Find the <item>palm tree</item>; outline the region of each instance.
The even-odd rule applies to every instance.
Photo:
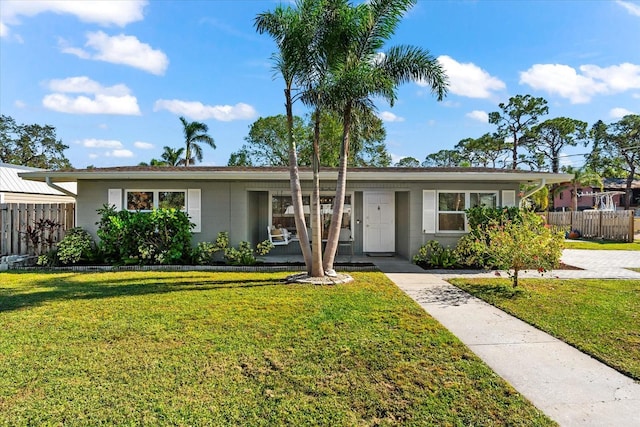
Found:
[[[290,183],[297,234],[308,274],[314,275],[312,271],[312,253],[304,215],[302,195],[298,166],[296,142],[293,135],[293,104],[297,97],[293,93],[293,85],[304,73],[305,58],[310,52],[311,41],[317,30],[309,24],[308,18],[313,15],[307,12],[322,2],[314,0],[300,2],[297,9],[290,7],[277,6],[274,11],[260,14],[255,18],[255,27],[260,34],[267,33],[276,41],[279,50],[273,57],[275,70],[281,74],[285,84],[284,92],[287,121],[287,133]]]
[[[184,164],[184,159],[181,158],[186,148],[181,148],[175,149],[168,146],[164,146],[163,149],[164,150],[161,156],[166,165],[171,166],[176,166]]]
[[[183,131],[185,139],[185,153],[184,166],[187,167],[193,162],[195,164],[195,160],[202,161],[202,149],[198,143],[204,143],[215,149],[216,146],[212,137],[207,134],[208,130],[208,126],[206,124],[199,122],[188,122],[184,117],[180,117],[180,120],[183,126]]]
[[[411,46],[393,46],[382,55],[381,50],[386,42],[393,34],[402,17],[417,2],[413,0],[372,0],[349,8],[347,28],[340,45],[342,62],[333,69],[331,94],[328,98],[333,102],[335,108],[342,112],[343,128],[338,175],[332,218],[323,260],[324,271],[332,270],[338,245],[346,192],[347,165],[349,154],[351,123],[355,112],[370,112],[374,107],[373,97],[382,97],[392,105],[397,98],[397,88],[400,84],[412,81],[422,81],[427,83],[438,100],[442,100],[447,90],[447,79],[443,69],[436,59],[425,50]]]
[[[565,168],[565,172],[574,175],[573,179],[570,182],[570,186],[572,194],[572,211],[578,211],[578,192],[581,187],[586,186],[598,186],[601,192],[603,190],[604,184],[601,176],[592,169],[586,166],[579,168],[569,166]],[[558,190],[561,191],[563,187]]]

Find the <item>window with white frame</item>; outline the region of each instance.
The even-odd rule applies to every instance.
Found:
[[[466,231],[466,215],[465,210],[477,206],[484,206],[492,208],[497,207],[498,193],[494,192],[451,191],[439,191],[437,201],[437,230],[440,232],[462,232]]]
[[[154,209],[168,209],[172,208],[177,210],[186,211],[186,190],[125,190],[125,209],[132,211],[150,211]]]
[[[296,235],[296,227],[291,195],[286,195],[271,193],[271,224],[279,228],[285,228]],[[321,195],[320,201],[322,228],[322,237],[326,238],[328,233],[328,229],[332,216],[334,197],[333,195]],[[352,197],[349,193],[345,198],[342,221],[342,228],[352,229],[352,205],[351,203]],[[303,194],[303,208],[307,226],[311,228],[310,217],[310,196]]]

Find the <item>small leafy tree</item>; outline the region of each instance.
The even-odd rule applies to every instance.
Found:
[[[486,252],[489,256],[490,266],[507,271],[514,287],[518,285],[519,272],[524,270],[535,269],[542,273],[557,267],[562,253],[564,234],[561,230],[555,231],[545,226],[541,217],[531,212],[524,212],[519,220],[510,220],[503,224],[494,223],[487,228],[486,235],[488,241],[486,245]]]

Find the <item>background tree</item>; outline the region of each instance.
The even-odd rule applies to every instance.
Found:
[[[63,151],[70,148],[57,139],[55,127],[48,125],[43,126],[36,124],[17,124],[11,116],[0,115],[0,162],[25,166],[48,169],[59,169],[72,167],[69,161],[65,156]]]
[[[205,124],[197,121],[189,122],[183,117],[179,117],[183,127],[183,132],[185,140],[185,151],[184,166],[188,167],[191,163],[195,163],[195,160],[202,161],[202,149],[199,144],[204,143],[215,149],[216,147],[214,140],[211,136],[207,134],[208,130],[208,126]]]
[[[421,166],[419,160],[413,157],[403,157],[405,158],[401,158],[398,162],[396,162],[394,166],[397,167],[412,167],[416,168]]]
[[[287,117],[282,115],[260,118],[250,126],[249,134],[245,139],[246,143],[237,151],[230,155],[229,166],[288,166],[287,127]],[[351,152],[349,166],[358,167],[364,166],[375,167],[385,167],[390,165],[391,157],[387,150],[384,142],[386,132],[380,119],[374,116],[372,121],[367,122],[359,121],[357,126],[354,126],[354,148]],[[320,164],[324,167],[337,167],[339,159],[339,145],[342,135],[342,127],[340,116],[330,111],[325,111],[321,113],[320,134]],[[297,143],[299,166],[311,166],[313,147],[313,123],[310,118],[306,123],[299,116],[294,116],[293,131]]]
[[[185,151],[185,148],[179,148],[175,149],[168,146],[163,146],[163,152],[161,156],[164,165],[173,166],[178,166],[184,163],[184,159],[182,159],[182,156]]]
[[[518,165],[522,163],[528,163],[525,155],[519,155],[519,148],[526,143],[531,127],[538,122],[539,117],[548,113],[547,101],[541,97],[535,98],[530,95],[516,95],[515,97],[511,97],[508,104],[500,103],[499,106],[502,112],[493,112],[489,114],[489,123],[494,124],[498,126],[497,132],[500,138],[509,141],[511,148],[511,169],[517,169]]]
[[[287,166],[289,160],[287,118],[284,114],[275,116],[261,117],[250,125],[249,132],[245,139],[246,142],[240,150],[232,154],[238,156],[237,159],[247,159],[251,165],[262,166]],[[295,141],[308,141],[310,137],[308,127],[299,116],[293,116],[293,132]]]
[[[587,123],[582,121],[564,117],[555,118],[547,120],[535,126],[531,129],[530,140],[528,145],[531,151],[540,154],[548,163],[550,171],[556,173],[560,172],[560,154],[563,149],[571,146],[575,147],[581,142],[583,146],[587,146]]]
[[[456,144],[455,148],[460,154],[462,162],[468,162],[469,166],[478,167],[505,168],[504,156],[510,150],[504,139],[495,134],[487,133],[478,138],[467,138],[460,141]]]
[[[532,153],[538,157],[554,173],[560,172],[560,154],[563,149],[571,146],[575,147],[580,143],[585,146],[587,145],[587,123],[582,121],[564,117],[555,118],[547,120],[533,127],[527,145]],[[553,207],[553,199],[559,189],[559,184],[554,184],[550,187],[549,196],[549,203]]]
[[[428,167],[458,167],[462,165],[463,160],[462,156],[458,150],[443,149],[435,153],[429,154],[425,159],[421,166]]]
[[[626,178],[625,209],[629,209],[631,204],[632,192],[631,186],[638,170],[640,170],[640,115],[626,115],[617,122],[613,123],[607,127],[607,131],[602,136],[602,144],[598,149],[605,162],[623,172],[622,178]]]

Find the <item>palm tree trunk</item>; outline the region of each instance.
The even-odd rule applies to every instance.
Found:
[[[289,150],[289,165],[290,183],[294,213],[294,217],[296,225],[297,235],[308,274],[311,274],[311,268],[312,262],[311,252],[304,214],[302,195],[295,142],[293,135],[293,124],[292,101],[290,88],[286,87],[285,91]]]
[[[343,136],[341,145],[340,160],[336,185],[336,189],[330,226],[328,231],[327,242],[323,259],[323,264],[325,271],[333,270],[336,253],[338,248],[340,229],[341,229],[346,191],[347,166],[349,151],[350,128],[351,120],[352,104],[348,102],[344,109],[343,118]]]
[[[315,115],[314,132],[312,165],[313,169],[313,189],[311,203],[312,247],[312,261],[311,276],[316,277],[324,277],[324,271],[322,263],[322,233],[323,225],[321,221],[320,202],[320,179],[319,175],[320,161],[319,150],[320,128],[320,111],[316,108]]]

